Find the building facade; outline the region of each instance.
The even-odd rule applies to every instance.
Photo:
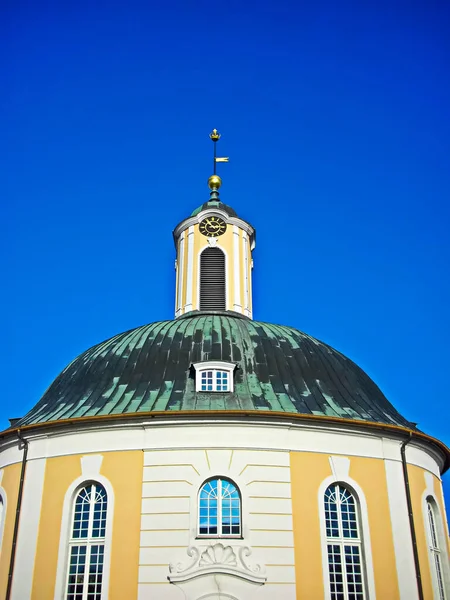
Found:
[[[278,598],[285,600],[450,600],[449,541],[441,481],[450,459],[448,447],[423,433],[396,411],[372,380],[358,366],[333,348],[293,328],[253,321],[251,273],[256,231],[219,199],[220,178],[215,175],[210,178],[211,198],[175,227],[176,265],[175,319],[143,326],[116,336],[88,350],[67,366],[32,410],[0,435],[0,598],[19,600],[260,600]]]

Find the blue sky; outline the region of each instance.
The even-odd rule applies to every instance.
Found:
[[[0,50],[6,59],[0,67],[4,217],[0,242],[6,261],[0,300],[6,338],[1,350],[2,388],[0,427],[7,427],[7,418],[21,416],[33,405],[64,366],[84,349],[117,333],[148,322],[172,318],[174,301],[174,249],[170,231],[208,196],[207,179],[211,171],[210,129],[221,130],[220,152],[232,158],[222,169],[221,197],[257,228],[254,282],[255,318],[295,326],[341,350],[369,373],[400,412],[426,432],[450,444],[448,384],[449,365],[449,142],[450,138],[449,9],[445,1],[397,2],[238,2],[82,3],[19,2],[0,7]]]

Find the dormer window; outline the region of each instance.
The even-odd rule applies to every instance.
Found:
[[[222,361],[209,361],[192,364],[195,370],[196,388],[196,392],[232,392],[234,387],[233,374],[235,368],[235,364]]]

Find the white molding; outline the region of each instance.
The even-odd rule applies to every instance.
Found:
[[[103,456],[100,454],[96,454],[92,455],[86,455],[81,458],[82,477],[96,477],[100,474],[100,470],[103,459]]]
[[[182,296],[183,288],[184,261],[184,254],[185,232],[183,231],[180,237],[178,244],[178,249],[177,262],[178,266],[177,277],[177,309],[175,315],[177,317],[183,314],[183,300]]]
[[[255,231],[251,225],[238,217],[231,217],[225,211],[214,208],[209,208],[202,211],[193,217],[190,217],[181,222],[175,229],[173,234],[176,240],[188,227],[198,224],[207,216],[212,215],[221,217],[226,221],[227,225],[235,225],[243,229],[252,239]]]
[[[4,528],[6,519],[7,509],[7,502],[8,504],[6,490],[0,485],[0,496],[2,500],[2,506],[0,514],[0,556],[1,554],[1,549],[2,545]],[[0,470],[0,484],[2,479],[3,471],[4,470]]]
[[[385,469],[392,535],[394,550],[400,600],[418,600],[418,591],[416,581],[414,558],[411,536],[402,464],[399,459],[395,460],[385,459]]]
[[[242,313],[241,295],[240,284],[241,273],[240,256],[240,229],[235,225],[233,225],[233,242],[234,276],[234,299],[233,310],[237,312]]]
[[[41,509],[45,475],[46,459],[30,460],[26,466],[21,513],[17,543],[15,565],[12,584],[11,600],[23,600],[31,597],[35,559],[38,538]]]
[[[188,230],[187,257],[187,271],[186,294],[186,302],[184,312],[190,312],[193,308],[193,276],[194,254],[194,226],[190,226]]]
[[[247,235],[244,231],[242,236],[243,256],[244,282],[244,314],[251,318],[251,311],[249,301],[249,264],[247,239]]]
[[[396,454],[400,463],[400,446],[402,440],[394,431],[390,439],[386,430],[367,429],[355,422],[350,424],[334,423],[287,418],[279,419],[275,416],[263,416],[255,412],[236,416],[205,414],[184,416],[180,413],[167,414],[167,416],[143,414],[140,418],[135,414],[132,421],[126,416],[109,421],[100,420],[87,423],[72,421],[70,427],[64,425],[50,429],[41,428],[27,431],[27,438],[30,442],[33,458],[46,458],[77,454],[100,453],[119,450],[124,451],[165,448],[169,447],[178,449],[206,447],[229,448],[231,435],[234,448],[260,449],[267,450],[316,452],[320,454],[354,456],[385,459],[387,441],[389,441],[389,455],[393,460]],[[439,478],[439,469],[444,465],[443,454],[439,453],[426,441],[415,440],[415,452],[408,456],[408,463],[432,472]],[[0,443],[0,468],[21,462],[23,453],[17,449],[17,438],[10,437]]]
[[[349,477],[350,461],[349,457],[339,456],[329,456],[329,461],[332,472],[337,481],[343,481],[344,479]]]
[[[334,474],[323,480],[318,489],[318,495],[322,557],[322,566],[325,596],[325,600],[331,600],[329,581],[329,574],[326,529],[324,505],[324,495],[327,488],[334,483],[340,483],[347,484],[357,499],[362,532],[361,539],[361,545],[363,552],[363,559],[365,564],[367,595],[367,600],[376,600],[373,564],[367,504],[363,490],[355,480],[348,476],[336,478]],[[332,456],[334,464],[340,464],[335,461],[343,457],[337,456]]]
[[[85,461],[83,467],[83,459],[88,458],[83,456],[80,460],[83,474],[72,482],[66,492],[63,504],[63,510],[61,523],[60,538],[54,600],[60,600],[65,597],[65,588],[67,572],[68,552],[71,524],[73,512],[73,506],[76,494],[81,487],[87,483],[98,482],[105,488],[107,495],[107,507],[106,530],[104,549],[104,564],[101,600],[107,600],[109,593],[109,584],[114,506],[114,493],[113,488],[109,480],[98,472],[97,467],[99,460],[93,461]],[[88,469],[92,466],[92,470]]]
[[[422,495],[421,502],[426,541],[427,541],[427,551],[433,591],[433,599],[438,600],[441,598],[438,587],[437,574],[433,555],[431,551],[432,544],[428,513],[428,503],[430,499],[435,521],[436,531],[439,541],[439,555],[441,559],[441,564],[445,595],[446,600],[450,589],[450,563],[449,559],[447,538],[443,527],[444,523],[440,507],[435,491],[435,481],[432,473],[424,472],[425,485],[425,489]]]

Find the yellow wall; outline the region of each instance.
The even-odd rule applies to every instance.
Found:
[[[233,225],[228,225],[226,232],[218,238],[218,247],[226,251],[227,267],[226,295],[227,297],[227,309],[233,310],[235,289],[234,282],[234,242]],[[177,242],[176,301],[176,306],[185,306],[187,299],[188,248],[188,235],[189,227],[184,232],[184,247],[183,260],[180,260],[179,252],[180,238]],[[199,278],[199,256],[202,250],[208,246],[208,238],[199,232],[199,224],[195,224],[194,229],[192,290],[192,310],[199,310],[199,296],[198,292]],[[240,271],[239,275],[240,281],[240,304],[244,309],[244,283],[245,271],[242,240],[244,231],[239,228],[239,259]],[[251,258],[250,242],[247,236],[248,267],[249,297],[249,309],[252,310],[251,267]],[[180,302],[178,298],[178,277],[183,276],[183,283]]]
[[[112,548],[109,593],[110,600],[132,599],[137,597],[140,521],[143,463],[143,453],[139,451],[104,453],[100,473],[108,479],[113,487],[115,500],[114,507]],[[69,486],[82,474],[80,456],[59,457],[48,459],[46,468],[32,594],[32,600],[53,600],[56,576],[64,496]]]
[[[367,503],[371,541],[373,564],[375,576],[376,597],[385,600],[395,600],[399,598],[398,580],[397,575],[388,497],[386,475],[384,461],[370,458],[353,457],[350,463],[350,477],[358,483],[364,492]]]
[[[318,507],[318,489],[322,481],[331,474],[328,455],[297,452],[290,452],[294,542],[295,550],[295,565],[297,600],[320,599],[324,597],[324,579],[322,566],[320,527]]]
[[[6,467],[3,470],[2,486],[6,494],[6,508],[5,523],[3,533],[3,539],[0,551],[0,598],[4,598],[6,593],[7,582],[11,555],[11,551],[16,509],[17,503],[19,485],[21,468],[21,463],[17,463]]]
[[[332,475],[328,455],[303,452],[291,452],[291,463],[293,519],[296,572],[297,600],[322,599],[324,592],[323,586],[322,555],[320,531],[318,489],[324,479]],[[358,483],[364,492],[367,503],[376,593],[378,598],[385,600],[397,600],[399,596],[398,584],[390,518],[384,462],[378,459],[351,457],[349,476]]]
[[[408,471],[410,486],[416,536],[423,590],[425,600],[434,600],[430,568],[430,563],[428,545],[426,535],[426,524],[423,509],[422,497],[426,489],[426,484],[424,476],[424,470],[419,467],[412,465],[408,465]],[[442,496],[437,494],[439,500],[441,515],[443,515],[443,509]],[[440,482],[435,478],[434,488],[436,493],[440,487]]]

